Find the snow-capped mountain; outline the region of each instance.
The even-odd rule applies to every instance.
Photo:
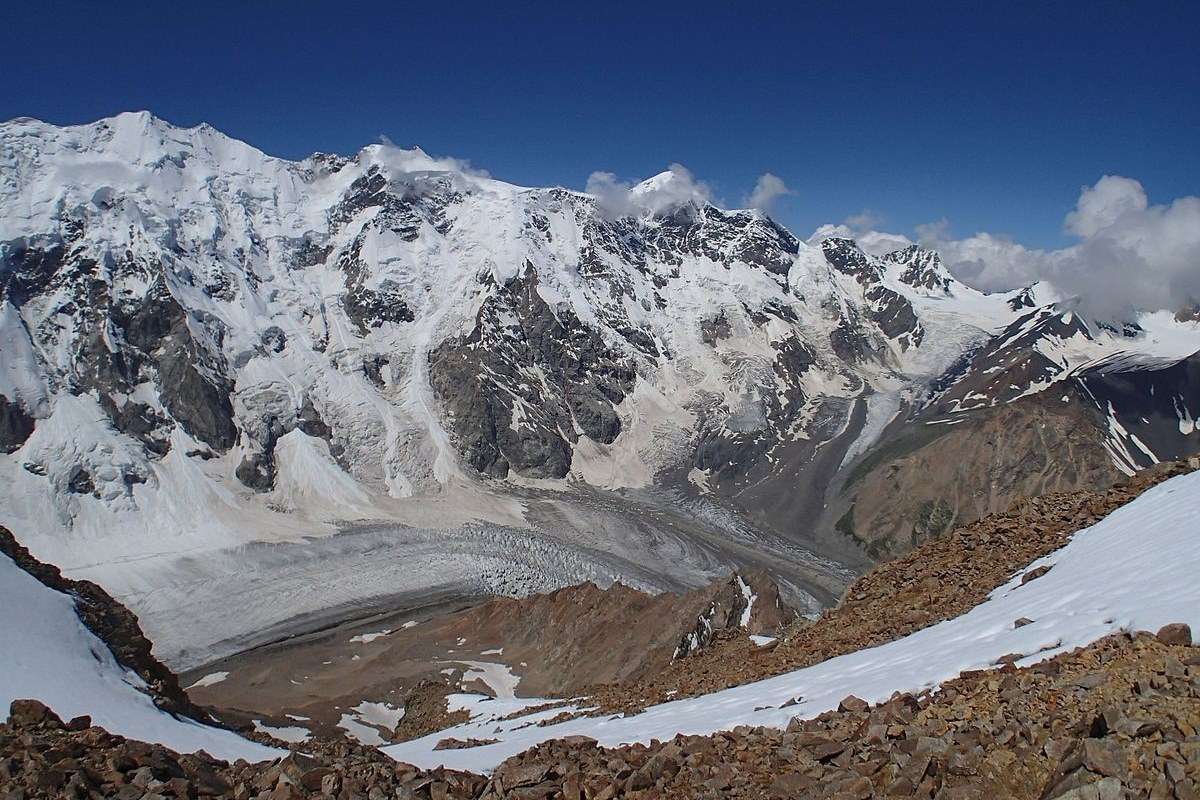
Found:
[[[63,129],[27,118],[0,124],[0,462],[0,518],[40,556],[75,570],[329,532],[350,519],[445,527],[481,521],[532,529],[531,496],[569,507],[583,491],[632,490],[677,499],[732,538],[771,538],[851,560],[863,548],[863,531],[834,525],[825,495],[897,434],[1049,393],[1070,376],[1117,421],[1127,405],[1147,419],[1170,412],[1179,433],[1141,437],[1145,457],[1111,454],[1117,469],[1197,449],[1190,423],[1200,411],[1192,367],[1171,366],[1200,349],[1200,327],[1165,313],[1146,317],[1138,330],[1103,330],[1061,310],[1048,286],[989,296],[954,280],[936,253],[912,246],[878,259],[845,238],[806,244],[758,211],[724,210],[700,201],[660,203],[676,173],[666,172],[634,188],[622,216],[582,192],[513,186],[420,151],[373,144],[351,158],[317,154],[297,163],[270,157],[205,125],[183,130],[145,113],[133,113]],[[1131,352],[1185,376],[1183,384],[1152,379],[1152,400],[1126,379]],[[571,564],[620,549],[591,523]],[[115,591],[136,608],[146,586],[123,578]],[[579,530],[572,513],[555,514],[556,525]]]

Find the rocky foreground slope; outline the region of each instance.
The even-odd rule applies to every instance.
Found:
[[[934,693],[900,694],[874,707],[851,695],[837,709],[810,720],[797,719],[785,729],[740,727],[710,737],[678,736],[668,742],[603,749],[584,737],[550,742],[502,763],[489,778],[443,769],[421,770],[391,761],[378,751],[349,743],[314,743],[274,764],[226,763],[201,754],[180,756],[160,746],[125,740],[79,719],[66,725],[36,700],[13,703],[8,722],[0,725],[0,777],[8,799],[117,797],[139,799],[214,797],[296,800],[303,798],[419,798],[423,800],[518,798],[769,798],[1055,798],[1074,800],[1138,797],[1190,800],[1200,791],[1200,655],[1186,626],[1173,626],[1153,635],[1115,636],[1022,670],[1008,663],[993,670],[965,673]]]

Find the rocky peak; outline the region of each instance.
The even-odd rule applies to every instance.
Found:
[[[1034,292],[1034,288],[1032,286],[1023,288],[1011,296],[1007,301],[1010,309],[1015,312],[1019,312],[1023,309],[1028,308],[1036,308],[1037,304]]]
[[[1200,302],[1191,302],[1191,303],[1180,307],[1174,315],[1176,320],[1182,322],[1200,322]]]
[[[821,248],[827,262],[839,272],[853,277],[864,286],[876,283],[882,278],[883,268],[878,260],[864,252],[853,239],[831,237],[821,241]]]
[[[681,637],[673,658],[684,657],[711,646],[719,634],[740,630],[747,634],[777,634],[782,625],[793,620],[798,615],[782,603],[776,583],[765,573],[758,572],[744,575],[735,572],[714,594],[706,609],[696,617],[695,626]]]
[[[882,256],[884,261],[901,265],[905,268],[899,278],[902,282],[911,286],[944,293],[950,293],[953,281],[938,252],[914,244]]]

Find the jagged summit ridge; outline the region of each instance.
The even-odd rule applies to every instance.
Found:
[[[143,439],[156,431],[159,451],[173,422],[188,436],[218,452],[243,449],[239,474],[252,489],[271,488],[270,450],[305,408],[310,418],[321,411],[320,391],[289,389],[291,409],[272,409],[272,423],[240,418],[233,395],[255,383],[250,373],[275,358],[312,375],[296,362],[332,361],[340,373],[361,371],[357,394],[403,394],[407,406],[429,399],[414,375],[436,383],[449,360],[429,355],[459,337],[482,336],[481,321],[517,281],[536,280],[526,304],[545,305],[550,337],[594,336],[590,354],[644,376],[670,361],[685,363],[723,383],[688,392],[679,409],[693,433],[714,426],[713,404],[740,420],[758,416],[755,441],[765,452],[773,405],[795,414],[823,400],[800,388],[809,373],[825,395],[851,396],[882,379],[918,380],[950,366],[945,354],[920,347],[929,330],[919,303],[927,295],[968,298],[957,313],[958,338],[978,340],[1016,314],[952,279],[936,253],[914,245],[876,259],[845,239],[827,239],[814,251],[760,212],[726,211],[694,198],[673,207],[654,200],[649,216],[607,219],[588,195],[557,189],[526,189],[490,179],[454,160],[384,145],[369,145],[351,159],[317,154],[299,163],[275,159],[206,125],[179,129],[146,112],[133,112],[67,129],[23,119],[3,124],[5,214],[0,222],[7,304],[20,317],[43,374],[5,392],[6,400],[34,420],[47,412],[44,401],[62,388],[128,396],[178,365],[182,382],[210,402],[196,410],[162,399],[138,412]],[[618,406],[637,381],[618,392],[560,388],[550,393],[573,412],[553,424],[531,422],[534,437],[612,445]],[[491,446],[504,421],[527,446],[512,412],[490,410],[476,427],[460,421],[470,413],[452,408],[417,423],[430,426],[443,478],[478,434]],[[389,492],[405,494],[431,482],[426,470],[382,469]],[[679,196],[674,168],[633,187],[633,197]],[[528,474],[565,476],[573,459],[556,444],[553,467],[532,454]],[[175,330],[152,375],[137,366],[152,355],[138,344]],[[770,372],[805,395],[777,404],[761,388]],[[457,433],[454,458],[444,458],[446,420]],[[73,323],[51,329],[31,322],[57,314]],[[724,336],[731,313],[745,320],[739,335]],[[140,331],[139,320],[168,320],[161,331]],[[125,364],[115,372],[98,368],[114,354]],[[667,467],[672,457],[650,458],[652,472]],[[334,442],[349,467],[363,464]],[[102,342],[84,334],[83,327],[103,330]],[[493,382],[484,368],[476,378],[484,389]],[[716,436],[736,439],[722,422]],[[803,351],[802,365],[781,363]],[[403,368],[396,353],[413,353]]]

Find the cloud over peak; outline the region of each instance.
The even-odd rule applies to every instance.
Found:
[[[754,208],[768,213],[778,200],[785,196],[795,193],[788,188],[783,180],[774,174],[768,172],[761,175],[757,180],[752,192],[746,197],[745,204],[748,208]]]
[[[1082,187],[1076,205],[1064,218],[1064,230],[1079,241],[1067,247],[1051,250],[1028,247],[1008,237],[983,231],[964,238],[953,238],[947,219],[918,226],[915,231],[920,244],[939,251],[952,273],[965,283],[985,291],[1003,291],[1045,280],[1065,296],[1077,299],[1077,310],[1091,318],[1107,320],[1131,319],[1140,311],[1178,310],[1200,299],[1200,198],[1187,196],[1162,205],[1152,205],[1141,182],[1127,177],[1105,174],[1094,185]],[[852,217],[842,224],[821,226],[813,238],[848,234],[858,239],[865,251],[877,253],[908,237],[867,229],[855,229],[851,223],[869,221],[863,217]]]
[[[712,191],[707,184],[695,178],[692,172],[679,163],[671,163],[667,170],[637,184],[619,180],[612,172],[596,171],[589,176],[585,190],[596,198],[598,208],[607,218],[615,218],[647,212],[657,214],[671,208],[691,202],[701,204],[713,202]]]

